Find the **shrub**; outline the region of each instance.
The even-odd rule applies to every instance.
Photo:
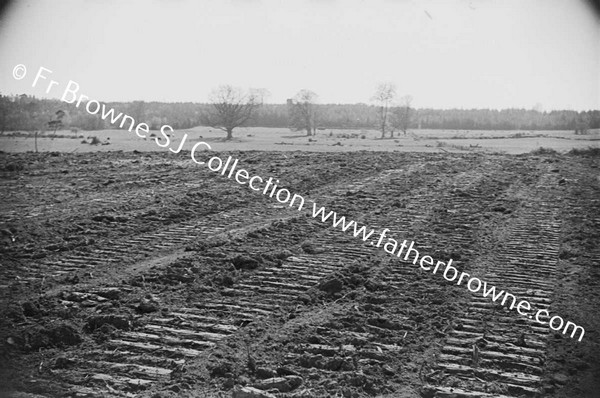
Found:
[[[539,148],[534,150],[530,152],[530,154],[535,155],[556,155],[560,154],[555,150],[550,148],[539,147]]]
[[[568,154],[573,156],[594,157],[600,157],[600,147],[590,147],[582,149],[577,149],[575,148],[568,152]]]

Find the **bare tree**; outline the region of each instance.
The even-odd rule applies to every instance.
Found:
[[[63,124],[62,120],[66,114],[63,110],[59,110],[55,113],[55,117],[47,123],[47,124],[50,129],[54,129],[53,134],[56,135],[56,133],[57,129],[62,128]]]
[[[388,130],[390,122],[390,107],[396,95],[396,87],[394,83],[388,82],[378,84],[372,99],[376,104],[378,108],[378,127],[382,134],[381,138],[385,138],[385,132]],[[393,130],[392,135],[393,137]]]
[[[212,91],[209,98],[213,108],[204,117],[204,123],[212,127],[220,129],[227,133],[227,140],[232,139],[232,134],[234,129],[247,123],[254,115],[257,110],[263,103],[264,98],[267,94],[266,90],[252,89],[246,91],[242,89],[228,85],[223,85]]]
[[[0,92],[0,136],[4,133],[6,126],[7,117],[9,113],[9,110],[11,106],[10,100],[8,96],[3,96]]]
[[[296,130],[306,130],[308,136],[315,135],[317,126],[316,124],[317,116],[317,104],[318,98],[317,94],[310,90],[302,89],[291,99],[287,99],[290,127]]]
[[[394,108],[393,113],[392,119],[392,123],[393,127],[403,131],[406,136],[407,131],[410,126],[412,114],[412,110],[411,106],[413,98],[409,95],[408,95],[401,98],[399,107]]]

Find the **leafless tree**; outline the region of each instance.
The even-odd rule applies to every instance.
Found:
[[[10,100],[7,96],[3,96],[0,92],[0,136],[4,133],[6,126],[7,117],[9,113],[10,104]]]
[[[242,89],[228,85],[222,85],[211,92],[209,99],[212,105],[212,109],[204,117],[203,121],[206,125],[223,130],[227,133],[227,140],[232,139],[232,134],[234,129],[247,123],[254,115],[257,110],[263,103],[264,98],[267,94],[266,90],[258,89],[251,89],[246,91]]]
[[[59,110],[55,113],[55,117],[47,123],[47,124],[49,128],[54,130],[52,134],[56,135],[57,128],[58,129],[63,127],[63,123],[62,121],[66,114],[63,110]]]
[[[390,121],[390,109],[396,94],[396,87],[394,83],[388,82],[378,84],[372,99],[376,104],[378,108],[378,127],[382,134],[381,138],[385,138],[385,134],[389,127]]]
[[[317,104],[318,98],[317,94],[310,90],[302,89],[291,99],[287,99],[290,124],[291,128],[298,130],[306,130],[308,136],[315,135],[317,126],[316,124],[317,118]]]
[[[401,98],[400,102],[400,106],[396,107],[393,112],[392,119],[392,123],[393,127],[403,131],[406,136],[407,131],[410,126],[412,114],[412,110],[411,106],[413,98],[409,95],[408,95]]]

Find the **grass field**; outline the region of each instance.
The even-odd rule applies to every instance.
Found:
[[[401,133],[393,138],[380,139],[380,133],[373,130],[320,130],[314,137],[306,137],[301,133],[279,128],[239,128],[234,131],[234,139],[226,142],[222,131],[205,127],[197,127],[192,129],[175,131],[171,148],[178,148],[182,138],[188,134],[183,150],[190,150],[197,141],[207,141],[215,151],[236,150],[303,151],[328,152],[355,151],[367,150],[372,151],[424,152],[442,153],[479,152],[513,154],[526,153],[541,147],[550,148],[563,153],[575,148],[599,147],[600,143],[600,131],[594,129],[585,135],[576,135],[571,131],[488,131],[466,130],[412,130],[405,135]],[[152,138],[139,138],[135,133],[124,130],[102,130],[73,133],[67,131],[57,132],[58,137],[73,137],[71,138],[53,138],[51,132],[38,137],[38,151],[43,152],[55,151],[59,152],[126,151],[153,151],[168,150],[158,146]],[[0,150],[7,152],[25,152],[36,150],[33,135],[9,133],[0,137]],[[93,145],[81,142],[84,138],[89,143],[94,135],[102,142],[110,141],[110,145]],[[160,136],[160,132],[156,131],[152,133]]]

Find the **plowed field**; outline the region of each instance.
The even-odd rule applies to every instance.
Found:
[[[231,155],[251,174],[277,178],[280,186],[374,229],[390,228],[389,236],[415,241],[418,249],[445,260],[453,259],[455,267],[486,280],[587,329],[582,343],[537,323],[403,260],[303,213],[193,163],[187,156],[158,152],[43,153],[0,154],[0,227],[2,234],[0,280],[0,381],[4,395],[27,397],[361,397],[595,397],[600,387],[600,194],[600,158],[564,155],[512,155],[368,152],[328,153],[246,151],[219,153],[221,159]]]

